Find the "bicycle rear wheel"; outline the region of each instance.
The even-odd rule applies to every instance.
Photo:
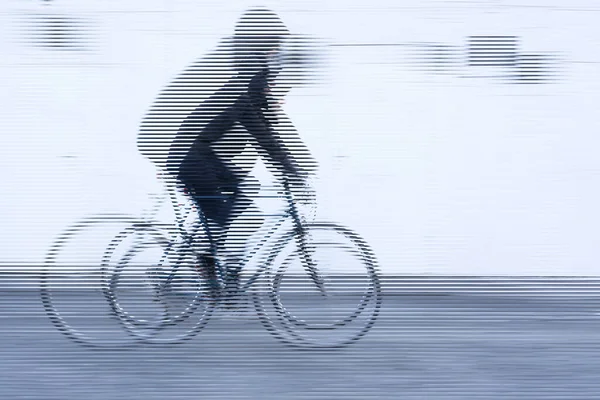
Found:
[[[148,343],[165,344],[176,344],[192,338],[204,328],[214,310],[218,297],[201,272],[194,249],[184,243],[176,244],[150,225],[144,226],[140,225],[116,238],[107,252],[107,257],[115,261],[108,284],[110,305],[127,331],[134,336]]]
[[[52,324],[69,339],[84,346],[100,348],[126,348],[141,342],[140,338],[128,334],[111,311],[108,300],[108,288],[107,273],[111,266],[103,263],[106,247],[118,233],[129,229],[141,221],[131,216],[116,214],[101,214],[86,218],[70,226],[58,236],[48,251],[40,278],[40,293],[43,306]]]
[[[314,223],[306,226],[305,242],[302,246],[293,233],[289,233],[273,251],[268,265],[279,265],[264,275],[271,289],[268,295],[257,291],[253,292],[254,302],[263,325],[280,340],[292,346],[307,348],[333,348],[346,346],[359,340],[372,328],[379,314],[382,298],[381,288],[374,255],[365,241],[347,228],[327,223]]]

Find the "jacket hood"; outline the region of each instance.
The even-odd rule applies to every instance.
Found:
[[[290,34],[287,28],[280,18],[273,12],[265,8],[255,8],[247,11],[241,16],[235,26],[235,32],[233,38],[233,55],[234,67],[239,73],[246,74],[254,74],[267,66],[269,53],[277,51],[284,38]]]

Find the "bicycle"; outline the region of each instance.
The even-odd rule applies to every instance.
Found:
[[[197,267],[197,255],[203,252],[216,257],[216,247],[207,222],[201,213],[198,221],[190,226],[185,221],[192,211],[191,207],[180,210],[175,189],[166,185],[175,213],[176,225],[162,224],[150,218],[137,218],[125,215],[107,214],[87,218],[66,231],[58,238],[48,254],[41,282],[41,293],[44,306],[54,325],[69,338],[81,344],[97,347],[121,347],[136,343],[176,344],[191,339],[205,327],[220,301],[228,275],[221,263],[217,263],[218,288],[208,287],[202,268]],[[374,254],[364,240],[347,228],[328,222],[303,223],[287,181],[283,180],[283,190],[274,197],[287,200],[287,210],[274,221],[260,241],[248,253],[242,264],[247,265],[265,249],[257,269],[241,286],[242,292],[249,293],[261,323],[273,336],[288,345],[304,348],[336,348],[346,346],[364,337],[374,324],[379,314],[382,301],[381,287]],[[102,257],[99,272],[99,286],[113,314],[128,334],[128,339],[102,341],[72,327],[58,311],[49,282],[51,269],[71,239],[79,233],[101,223],[119,223],[128,225],[112,238]],[[334,273],[326,278],[317,266],[318,252],[329,249],[343,250],[348,259],[342,261],[358,260],[360,269],[367,273],[359,294],[350,283],[356,283],[356,279],[344,278],[341,292],[332,290],[332,282],[340,277]],[[313,316],[301,317],[298,313],[307,309],[307,303],[294,310],[290,299],[310,294],[311,290],[318,293],[318,298],[348,301],[348,295],[358,296],[359,300],[347,315],[326,318]],[[133,311],[141,301],[149,301],[161,308],[152,319],[145,318]],[[139,253],[156,247],[160,256],[158,263],[135,263],[134,259]],[[167,298],[177,288],[185,293],[179,310],[174,314]],[[181,327],[185,324],[192,324],[185,327],[183,333],[165,338],[158,335],[172,327]],[[353,327],[352,331],[342,339],[332,340],[332,333]],[[136,288],[150,286],[152,295],[142,300]],[[295,261],[300,261],[301,274],[291,274]],[[135,301],[130,305],[126,305],[125,296],[133,292]],[[322,234],[333,236],[335,240],[323,241]],[[308,286],[299,282],[304,276],[309,278]],[[154,208],[158,209],[167,196],[163,196]],[[293,225],[286,230],[282,228],[287,221]],[[328,309],[335,312],[346,308],[339,307]],[[149,308],[148,303],[141,308],[144,312]],[[128,272],[126,268],[134,268],[137,272]],[[133,244],[121,246],[131,239]],[[338,255],[335,262],[343,259]]]

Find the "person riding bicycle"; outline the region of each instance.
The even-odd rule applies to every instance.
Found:
[[[210,224],[211,234],[218,238],[218,247],[222,246],[232,221],[251,206],[252,201],[244,195],[242,182],[246,179],[258,157],[246,156],[241,163],[234,163],[233,158],[241,155],[248,143],[253,144],[271,169],[283,176],[296,188],[304,188],[308,175],[314,171],[316,165],[300,141],[276,99],[275,88],[287,93],[290,85],[274,85],[281,68],[277,61],[280,55],[283,40],[289,35],[287,28],[275,13],[265,9],[251,9],[242,16],[235,26],[235,33],[229,46],[232,53],[228,61],[234,65],[234,75],[212,95],[200,103],[181,123],[169,150],[166,160],[166,170],[193,199],[199,210]],[[228,291],[234,296],[239,284],[240,262],[238,253],[226,260],[229,273]],[[205,254],[200,257],[199,263],[212,284],[216,286],[216,262],[210,254]],[[293,145],[285,145],[284,136],[293,136]]]

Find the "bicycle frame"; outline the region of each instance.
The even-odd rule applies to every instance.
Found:
[[[282,214],[280,219],[273,225],[263,237],[247,254],[241,265],[246,265],[259,253],[285,222],[291,218],[293,225],[293,235],[297,240],[301,255],[309,274],[321,292],[325,293],[323,282],[306,249],[305,231],[290,189],[289,184],[285,178],[281,181],[284,188],[284,195],[275,197],[287,199],[288,209]],[[187,231],[184,225],[189,213],[193,211],[191,207],[184,210],[182,215],[179,210],[176,191],[172,184],[165,182],[165,187],[174,209],[177,226],[179,233],[186,243],[190,246],[199,229],[195,229],[191,232]],[[288,241],[284,241],[271,249],[269,257],[247,281],[241,286],[241,290],[245,291],[256,282],[269,267],[281,248],[286,245]],[[207,234],[212,255],[216,255],[216,246],[210,232],[210,225],[199,208],[200,225]],[[172,281],[180,265],[176,263],[163,284],[167,285]],[[167,255],[174,246],[176,241],[174,240],[167,245],[161,263],[165,260]],[[222,277],[228,272],[221,270]],[[164,201],[159,199],[158,206]]]

